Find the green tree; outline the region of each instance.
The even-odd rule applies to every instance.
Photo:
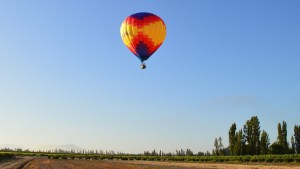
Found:
[[[294,128],[294,133],[295,145],[295,149],[297,154],[300,154],[300,125],[295,125]]]
[[[153,156],[157,156],[158,155],[155,149],[154,149],[151,154]]]
[[[279,145],[283,145],[282,131],[281,123],[278,123],[278,128],[277,126],[278,130],[277,142]]]
[[[286,154],[288,151],[288,147],[289,149],[288,145],[287,136],[287,125],[285,121],[283,121],[282,126],[282,144],[284,148]]]
[[[218,152],[219,150],[218,154],[220,155],[224,155],[223,146],[222,142],[222,138],[220,136],[218,139]]]
[[[270,147],[270,153],[273,154],[284,154],[285,152],[285,150],[283,146],[277,142],[274,142]]]
[[[233,123],[230,128],[229,131],[229,146],[231,155],[236,155],[235,152],[235,147],[237,143],[235,142],[237,142],[236,131],[236,125],[237,124]]]
[[[281,125],[281,123],[278,123],[278,134],[277,141],[278,141],[277,143],[283,147],[284,151],[284,153],[288,153],[288,148],[289,150],[287,139],[287,125],[285,121],[283,121]]]
[[[249,121],[248,119],[246,123],[244,126],[244,131],[246,142],[247,150],[247,154],[254,155],[256,154],[257,156],[260,152],[260,123],[258,118],[256,117],[258,116],[253,116]]]
[[[265,130],[263,130],[261,134],[261,145],[260,143],[261,147],[260,150],[260,154],[268,154],[269,148],[270,143],[269,136]]]
[[[215,149],[212,150],[212,155],[215,156],[216,154]]]
[[[194,155],[193,151],[192,151],[189,149],[187,149],[186,152],[186,156],[193,156]]]
[[[245,137],[243,133],[243,131],[241,128],[238,133],[237,131],[236,134],[236,139],[237,137],[236,145],[234,147],[234,154],[237,155],[245,155],[246,153],[245,154],[246,150],[245,141]]]
[[[214,152],[213,155],[217,155],[218,157],[219,153],[219,147],[218,140],[216,137],[214,142],[215,150],[212,152]]]
[[[291,136],[291,147],[292,145],[291,149],[291,153],[294,154],[295,154],[295,140],[293,136]]]

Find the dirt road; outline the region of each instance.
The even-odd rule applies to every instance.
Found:
[[[17,157],[14,159],[8,160],[4,162],[0,163],[0,169],[22,169],[24,165],[25,166],[30,160],[34,159],[30,157]]]
[[[103,160],[99,161],[99,160],[51,160],[44,158],[36,158],[31,161],[25,165],[23,169],[300,169],[300,165],[288,165],[276,166],[273,164],[267,166],[262,164],[251,165],[229,164],[224,164],[216,163],[218,164],[208,163],[187,163],[165,162],[141,161],[135,161]]]

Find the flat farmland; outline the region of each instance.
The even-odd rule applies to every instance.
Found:
[[[232,164],[210,163],[194,163],[172,162],[167,162],[145,161],[132,161],[110,160],[69,160],[55,159],[39,158],[35,158],[21,168],[26,169],[261,169],[259,168],[266,169],[300,169],[300,165],[286,164],[288,165],[280,164],[282,165],[270,164]]]

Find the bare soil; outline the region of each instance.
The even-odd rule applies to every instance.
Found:
[[[28,157],[17,157],[3,161],[0,162],[0,169],[22,169],[29,161],[33,159],[34,158]]]
[[[210,163],[193,163],[171,162],[167,162],[145,161],[132,161],[110,160],[64,160],[58,159],[58,160],[43,158],[36,158],[31,160],[24,166],[13,168],[8,169],[300,169],[300,165],[295,163],[287,164],[232,164]],[[0,164],[0,169],[2,169],[1,166]]]
[[[133,163],[137,164],[150,165],[158,166],[162,168],[169,167],[175,167],[187,169],[300,169],[300,165],[298,164],[284,164],[286,165],[280,164],[263,164],[265,163],[259,164],[255,163],[251,164],[232,164],[212,163],[196,163],[170,162],[162,162],[144,161],[130,161],[127,163]]]

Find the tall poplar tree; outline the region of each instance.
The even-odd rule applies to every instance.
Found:
[[[237,155],[245,155],[246,153],[245,138],[244,133],[243,135],[243,131],[241,128],[238,133],[237,131],[236,133],[236,137],[237,139],[236,144],[234,148],[234,154]]]
[[[246,142],[247,150],[247,154],[253,155],[257,155],[260,154],[260,123],[257,117],[258,116],[253,116],[249,121],[248,119],[246,123],[244,126],[244,131]]]
[[[220,136],[218,139],[218,147],[219,155],[224,155],[223,148],[222,138]]]
[[[261,143],[260,154],[268,154],[270,142],[269,136],[265,130],[263,130],[261,134]]]
[[[230,128],[229,131],[229,146],[231,155],[236,155],[235,152],[235,147],[237,143],[235,142],[237,142],[236,131],[236,125],[237,124],[233,123]]]
[[[297,154],[300,154],[300,125],[295,125],[294,128],[294,133],[295,145],[295,149]]]
[[[283,121],[281,126],[281,123],[278,123],[278,135],[277,139],[278,141],[278,145],[282,147],[283,148],[279,148],[282,149],[283,152],[280,153],[283,154],[288,153],[288,149],[287,134],[287,125],[285,121]]]
[[[291,147],[292,145],[291,152],[293,154],[295,154],[295,141],[294,136],[291,136]]]
[[[288,153],[288,149],[289,149],[288,145],[287,136],[287,125],[285,121],[283,121],[282,124],[282,146],[284,147],[284,151],[286,151],[283,153]]]
[[[278,130],[278,134],[277,139],[279,145],[283,145],[282,131],[281,123],[278,123],[278,128],[277,126]]]
[[[218,156],[219,154],[219,147],[218,140],[219,139],[215,138],[214,147],[215,145],[215,152],[214,150],[215,154],[213,154]]]

